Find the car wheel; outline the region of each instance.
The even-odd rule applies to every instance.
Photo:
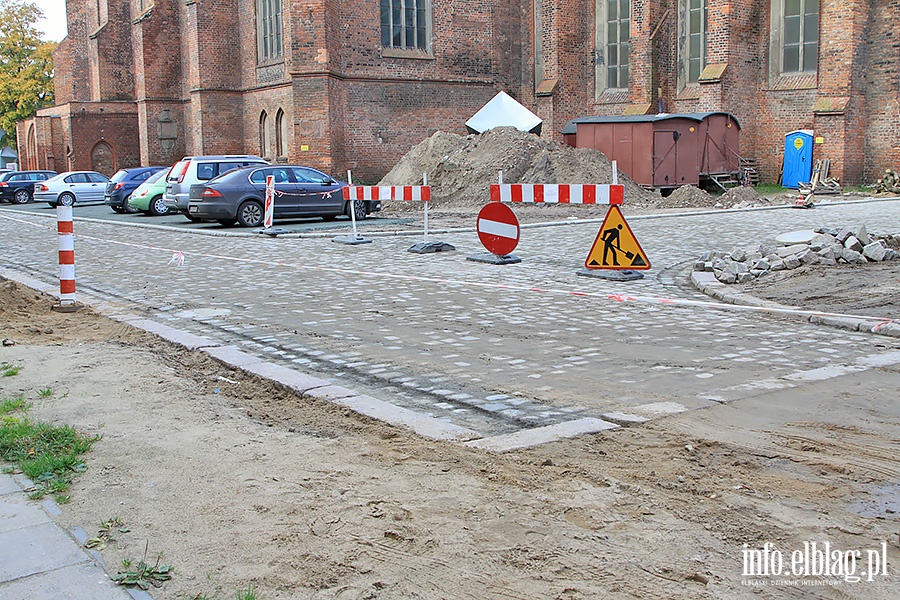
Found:
[[[124,199],[122,206],[122,212],[126,214],[131,214],[139,212],[139,210],[130,206],[129,204],[130,196]]]
[[[31,201],[32,197],[30,192],[25,189],[21,189],[16,191],[13,198],[13,202],[17,204],[25,204]]]
[[[221,226],[226,227],[231,227],[235,225],[236,221],[233,219],[219,219],[221,220],[217,220],[217,221]]]
[[[351,210],[355,211],[355,218],[357,221],[365,219],[367,214],[366,209],[365,201],[357,200],[350,203],[348,202],[346,210],[347,217],[351,217]]]
[[[74,206],[76,199],[74,195],[68,192],[60,195],[57,201],[59,205],[66,206]]]
[[[112,211],[118,214],[121,214],[125,212],[122,207],[111,206]]]
[[[193,223],[201,222],[203,220],[199,218],[186,212],[185,211],[184,215],[187,219],[188,220]]]
[[[149,206],[148,214],[155,216],[160,216],[168,214],[169,210],[168,206],[163,202],[162,196],[157,196],[150,201]]]
[[[247,200],[240,205],[237,212],[237,222],[243,227],[257,227],[263,224],[264,218],[264,210],[263,206],[260,202],[253,200]]]

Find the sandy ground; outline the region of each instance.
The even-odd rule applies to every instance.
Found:
[[[819,265],[803,266],[796,270],[776,272],[750,283],[740,286],[743,291],[755,296],[788,305],[797,306],[819,311],[856,314],[900,320],[900,258],[890,261],[857,265],[844,265],[833,267]]]
[[[158,552],[176,570],[174,579],[151,592],[156,599],[234,598],[235,591],[254,584],[262,598],[592,599],[597,598],[897,598],[900,562],[900,525],[895,505],[900,471],[897,461],[896,368],[869,370],[833,404],[827,383],[808,385],[789,405],[768,394],[643,425],[501,455],[426,440],[329,405],[300,397],[94,314],[90,309],[64,315],[50,310],[51,299],[0,281],[0,337],[15,343],[0,347],[0,362],[25,366],[17,376],[0,378],[0,399],[22,395],[32,403],[33,418],[70,424],[103,437],[87,457],[88,471],[77,479],[59,522],[95,535],[100,522],[119,516],[131,531],[118,535],[101,553],[113,573],[124,558],[154,560]],[[886,548],[889,576],[818,587],[753,586],[742,575],[742,551],[769,543],[789,553],[810,540],[844,550]],[[40,399],[37,390],[50,387],[54,395]]]

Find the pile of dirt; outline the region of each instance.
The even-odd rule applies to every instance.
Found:
[[[674,190],[670,195],[654,202],[657,208],[671,209],[680,208],[708,208],[731,209],[765,206],[776,204],[784,204],[788,202],[787,197],[768,198],[761,196],[753,187],[743,186],[735,187],[720,195],[711,194],[697,187],[690,185],[685,185]]]
[[[432,188],[432,206],[451,209],[474,208],[482,206],[489,200],[489,186],[498,182],[498,173],[502,171],[503,183],[590,183],[607,184],[612,182],[612,163],[604,154],[594,149],[575,148],[509,127],[497,127],[484,133],[464,136],[445,132],[437,132],[410,150],[381,181],[380,185],[421,185],[425,173]],[[659,194],[643,189],[620,171],[619,182],[625,185],[625,200],[628,205],[652,204],[659,200]],[[404,203],[394,203],[390,208],[399,209]]]
[[[685,185],[675,189],[672,193],[656,202],[657,208],[710,208],[716,206],[718,199],[714,196],[697,187],[689,185]]]

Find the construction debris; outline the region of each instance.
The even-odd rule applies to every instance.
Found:
[[[840,194],[842,190],[838,179],[829,176],[830,165],[831,163],[830,159],[820,159],[815,162],[811,182],[807,183],[801,183],[798,185],[800,194],[806,196],[814,194],[820,194],[824,195],[833,194]]]
[[[822,228],[783,236],[784,244],[780,245],[761,243],[751,249],[732,248],[729,252],[712,251],[704,253],[695,262],[693,270],[713,272],[717,280],[727,284],[748,282],[776,271],[795,269],[803,265],[821,264],[834,266],[840,264],[860,264],[897,259],[900,239],[891,235],[871,235],[863,225],[853,228],[846,227],[839,229]]]
[[[876,181],[875,190],[878,193],[890,193],[895,194],[900,193],[900,173],[895,172],[890,169],[886,169],[884,175]]]

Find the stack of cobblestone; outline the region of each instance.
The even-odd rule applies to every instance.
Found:
[[[897,238],[869,234],[864,225],[854,228],[846,227],[838,230],[823,228],[808,232],[808,236],[801,235],[798,243],[768,244],[762,243],[750,249],[733,248],[730,252],[713,251],[702,254],[694,264],[694,270],[713,272],[717,280],[723,283],[744,283],[777,271],[795,269],[803,265],[817,265],[859,264],[896,259],[899,253],[889,245]]]

